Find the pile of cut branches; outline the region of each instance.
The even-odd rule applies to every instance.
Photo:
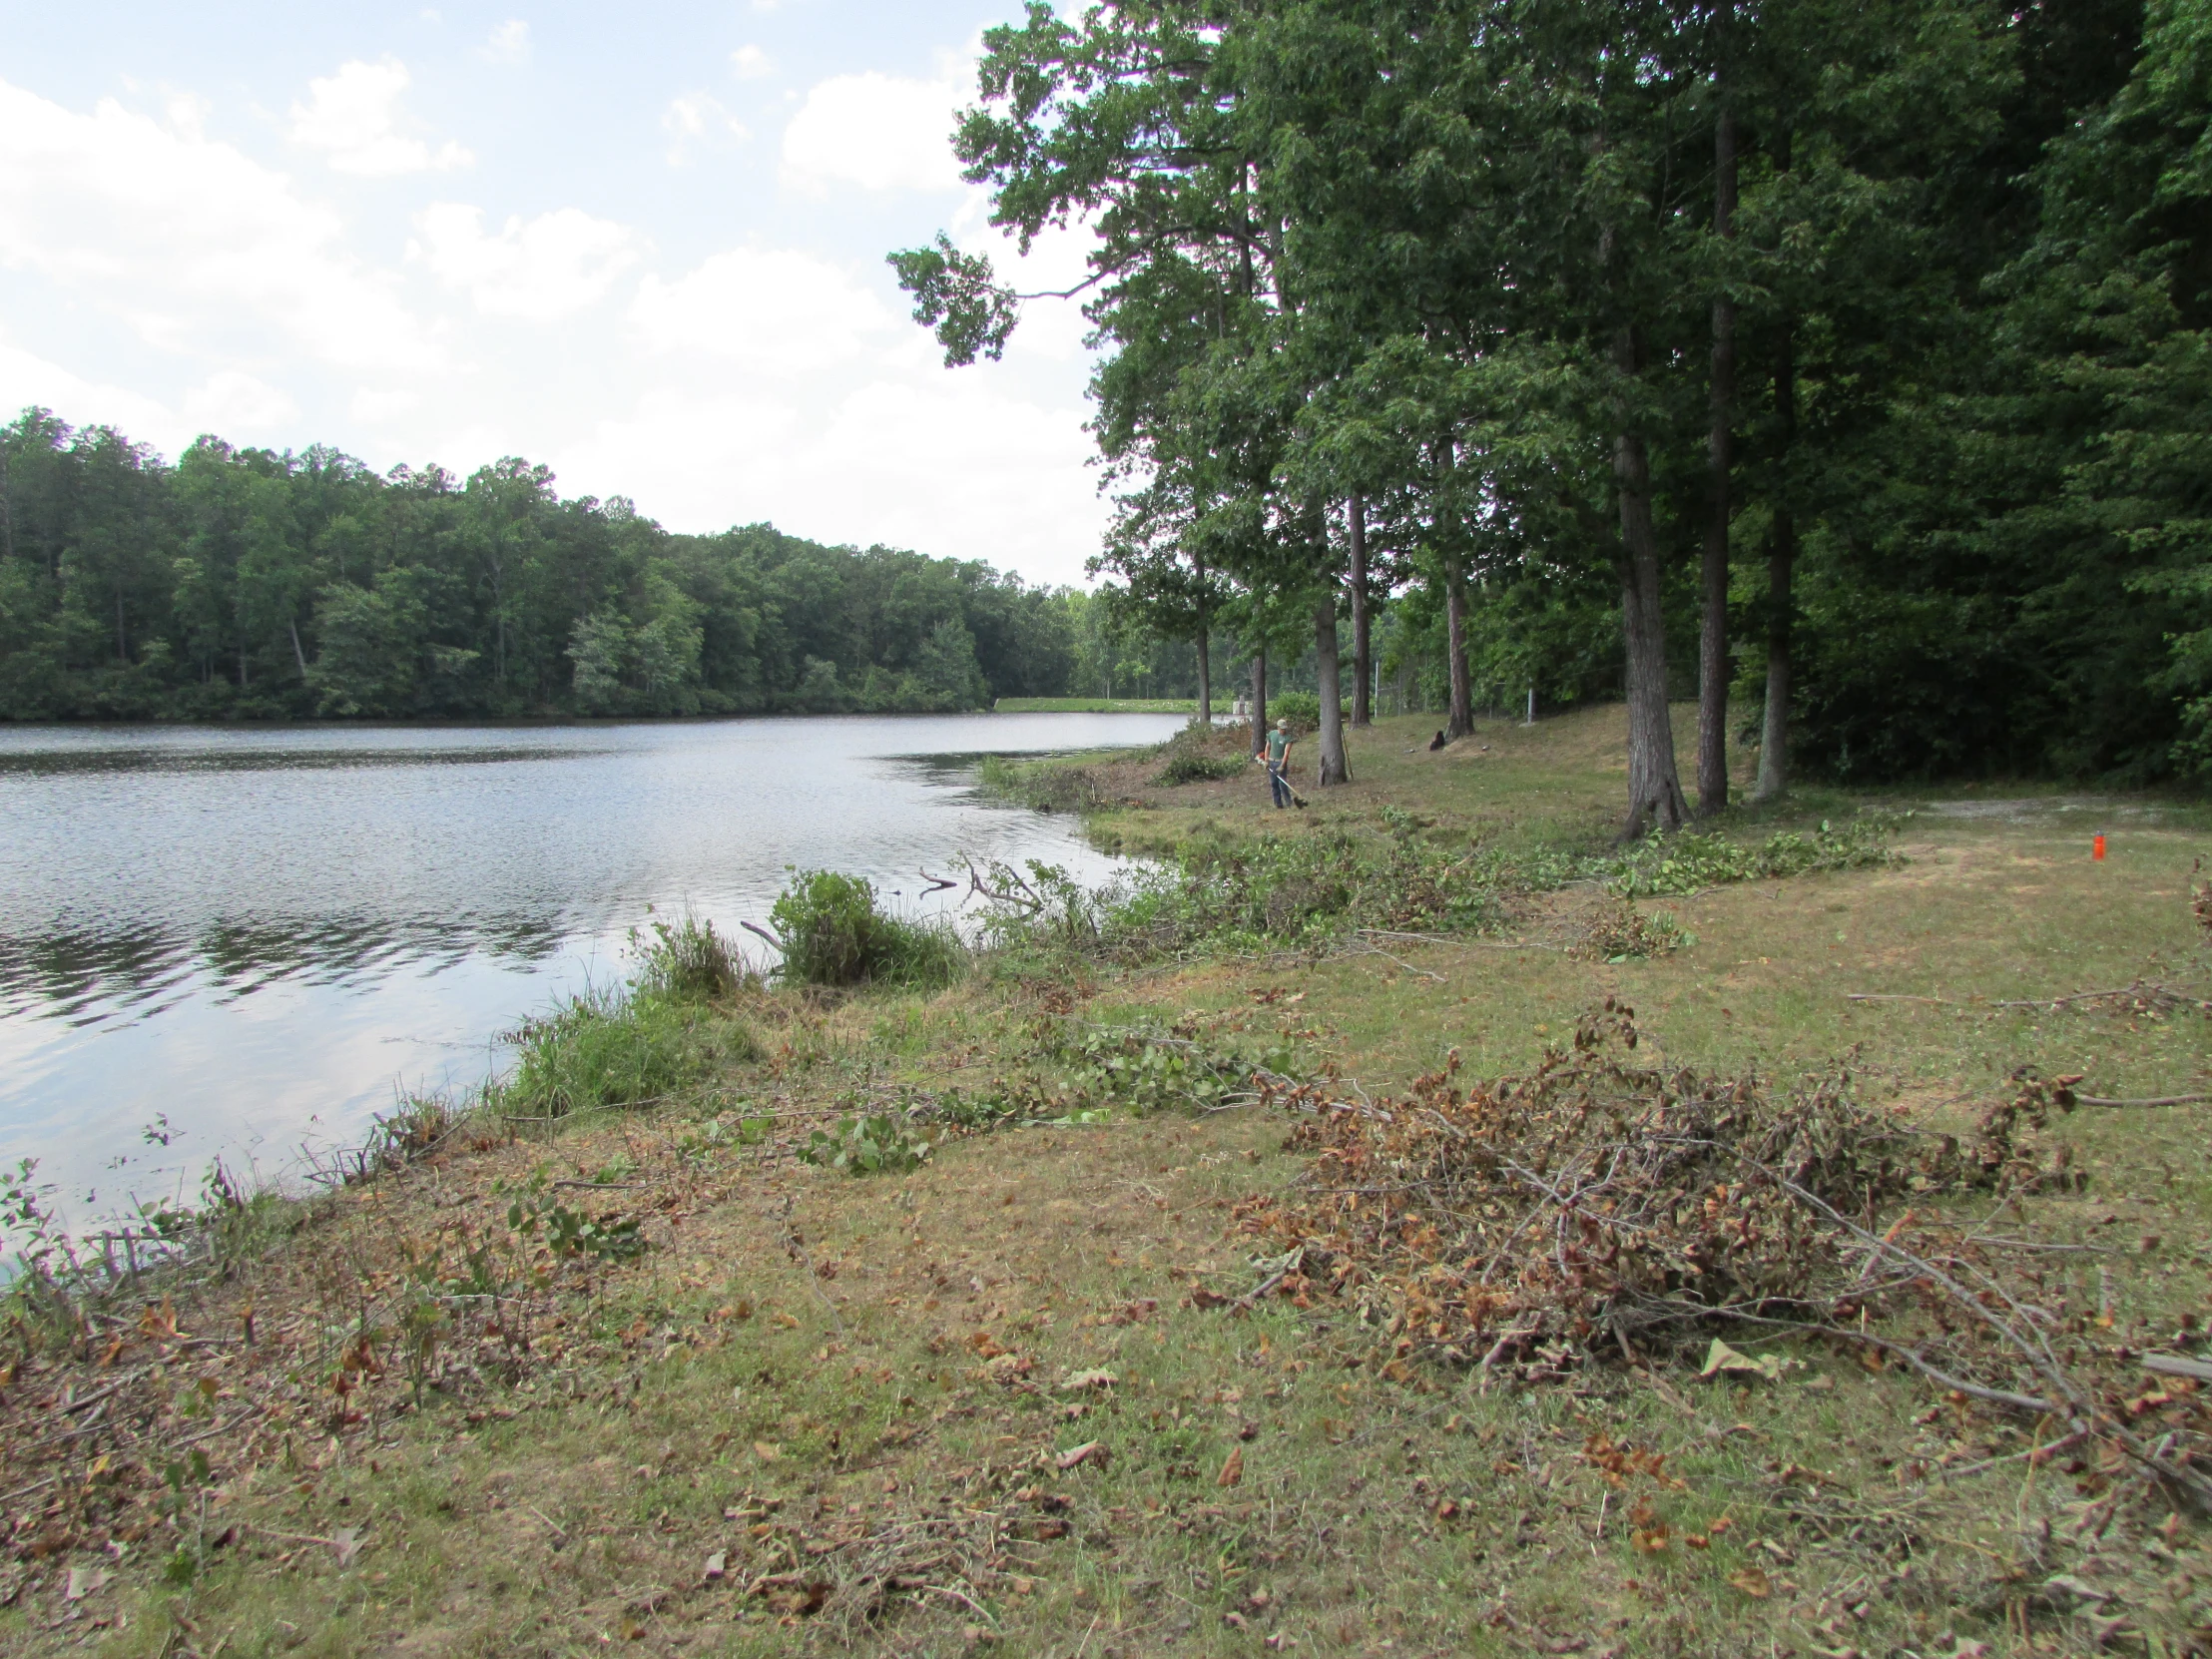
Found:
[[[1860,1101],[1845,1070],[1787,1092],[1754,1077],[1720,1078],[1637,1065],[1632,1011],[1609,1001],[1529,1075],[1464,1088],[1455,1058],[1400,1099],[1336,1103],[1316,1084],[1270,1091],[1305,1116],[1290,1143],[1317,1156],[1308,1177],[1289,1196],[1257,1195],[1238,1208],[1241,1228],[1276,1249],[1268,1291],[1295,1299],[1342,1298],[1385,1337],[1395,1360],[1430,1359],[1528,1380],[1562,1377],[1596,1362],[1711,1350],[1714,1337],[1803,1333],[1847,1347],[1870,1364],[1909,1366],[1956,1395],[2046,1419],[2067,1449],[2092,1443],[2202,1500],[2212,1497],[2212,1417],[2191,1382],[2140,1390],[2124,1350],[2100,1328],[2068,1258],[1955,1218],[1971,1195],[2079,1185],[2065,1150],[2042,1135],[2051,1111],[2072,1108],[2069,1090],[2024,1072],[1965,1138],[1932,1131]]]

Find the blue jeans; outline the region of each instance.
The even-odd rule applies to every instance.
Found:
[[[1270,762],[1267,767],[1274,806],[1279,809],[1291,807],[1293,800],[1292,790],[1278,763]]]

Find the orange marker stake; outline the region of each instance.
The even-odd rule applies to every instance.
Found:
[[[2093,846],[2092,855],[2093,861],[2103,861],[2106,856],[2106,836],[2102,833],[2098,833],[2093,838]]]

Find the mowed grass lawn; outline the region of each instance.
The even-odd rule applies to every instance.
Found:
[[[933,995],[775,996],[748,1008],[772,1056],[668,1107],[440,1160],[346,1195],[281,1253],[184,1312],[188,1328],[235,1331],[240,1305],[343,1311],[380,1293],[406,1246],[460,1215],[498,1216],[494,1184],[534,1169],[671,1193],[643,1259],[583,1276],[513,1382],[328,1433],[271,1433],[220,1460],[193,1536],[225,1537],[188,1585],[155,1573],[170,1536],[125,1548],[111,1584],[71,1602],[50,1579],[0,1613],[8,1651],[134,1654],[1942,1654],[2190,1650],[2211,1576],[2199,1521],[2141,1504],[2100,1520],[2060,1468],[2016,1457],[1952,1479],[1935,1471],[1966,1436],[2008,1457],[2024,1429],[1971,1415],[1924,1381],[1815,1346],[1767,1345],[1804,1363],[1778,1382],[1698,1379],[1693,1355],[1528,1386],[1396,1366],[1340,1305],[1203,1307],[1258,1281],[1232,1206],[1301,1178],[1281,1121],[1250,1108],[1001,1134],[947,1145],[915,1171],[847,1179],[791,1156],[813,1125],[903,1090],[975,1089],[1014,1065],[1045,1010],[1279,1037],[1380,1097],[1457,1053],[1474,1077],[1527,1069],[1595,1003],[1622,1001],[1666,1065],[1784,1079],[1844,1064],[1867,1096],[1936,1123],[1961,1122],[2024,1065],[2127,1100],[2212,1092],[2205,1014],[2055,999],[2144,981],[2210,995],[2189,889],[2212,820],[2186,801],[1980,788],[1879,800],[1906,820],[1896,866],[1724,887],[1663,902],[1696,941],[1657,960],[1592,961],[1560,949],[1591,892],[1550,894],[1498,936],[1090,972],[1073,985],[983,979]],[[1431,755],[1432,721],[1392,721],[1353,738],[1354,785],[1275,816],[1257,779],[1161,788],[1140,759],[1106,764],[1101,837],[1131,848],[1211,834],[1370,828],[1386,803],[1473,837],[1599,841],[1619,809],[1625,762],[1616,710],[1523,727],[1498,724]],[[2092,1176],[2086,1192],[2015,1200],[2005,1225],[2024,1236],[2095,1247],[2051,1271],[2093,1275],[2115,1331],[2153,1339],[2204,1317],[2212,1106],[2081,1108],[2056,1128]],[[762,1145],[700,1151],[696,1126],[737,1099],[777,1120]],[[1743,834],[1855,810],[1859,799],[1825,791],[1731,823]],[[1603,1441],[1651,1452],[1644,1475],[1608,1481],[1586,1448]],[[2039,1587],[2062,1569],[2111,1597],[2070,1602]]]

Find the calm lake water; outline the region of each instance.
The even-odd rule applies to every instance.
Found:
[[[225,729],[0,727],[0,1161],[34,1157],[77,1221],[147,1198],[193,1192],[213,1157],[279,1177],[300,1166],[302,1149],[357,1144],[400,1089],[476,1083],[504,1062],[496,1035],[569,993],[626,976],[630,928],[688,906],[726,929],[765,916],[791,865],[863,873],[914,910],[940,910],[953,895],[920,896],[919,869],[944,874],[960,855],[1047,858],[1094,880],[1111,867],[1061,821],[981,803],[970,788],[977,756],[1160,741],[1181,723],[1173,715],[788,718],[703,724],[524,728]]]

